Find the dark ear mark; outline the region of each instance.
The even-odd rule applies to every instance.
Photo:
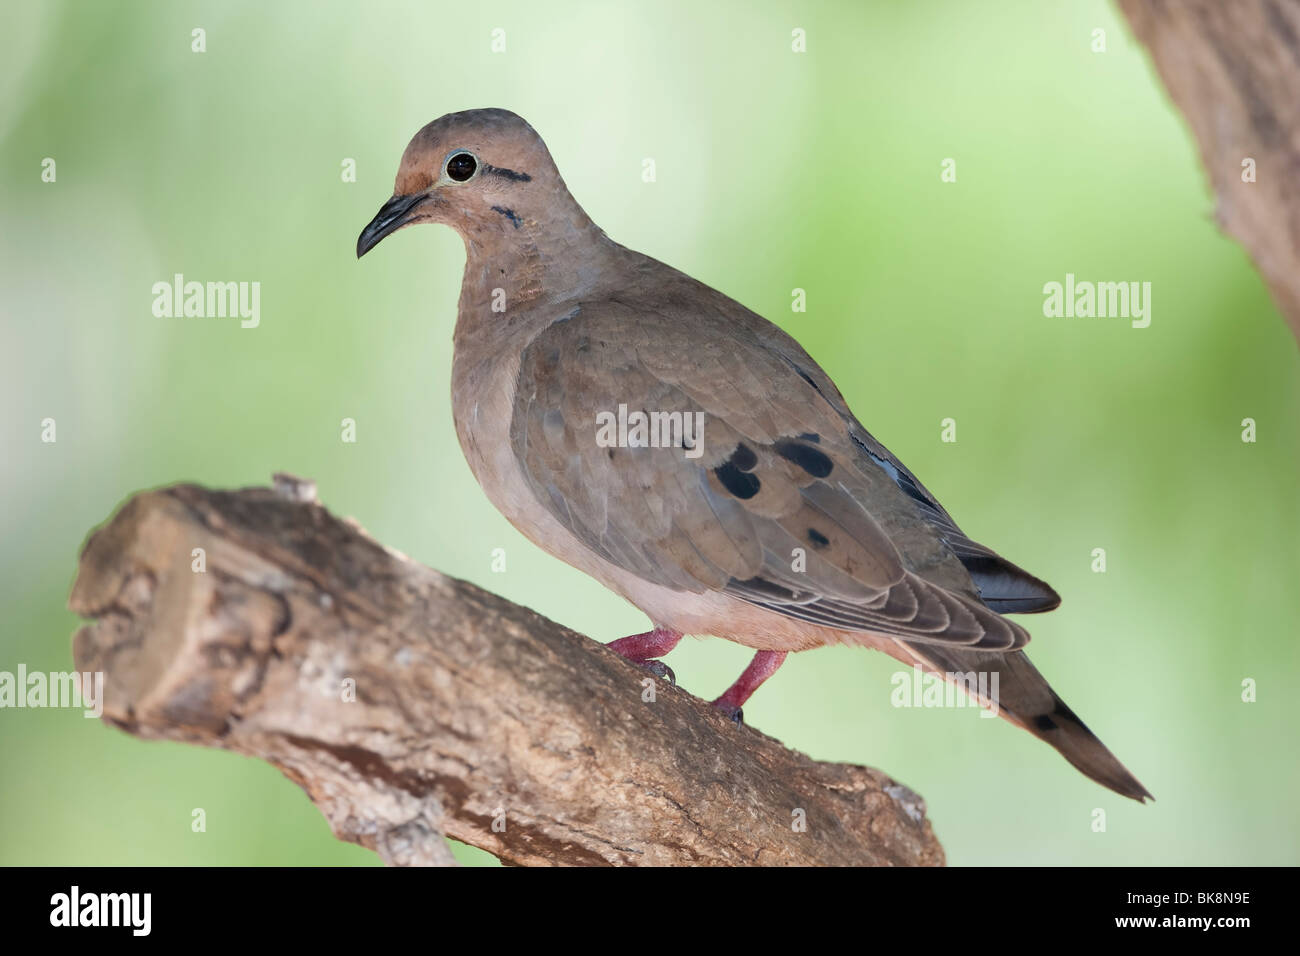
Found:
[[[513,225],[515,229],[520,228],[522,221],[518,215],[511,209],[498,206],[492,206],[491,209],[506,217]]]
[[[493,166],[489,164],[483,164],[482,171],[486,174],[496,176],[515,182],[530,182],[532,178],[529,174],[505,168]]]

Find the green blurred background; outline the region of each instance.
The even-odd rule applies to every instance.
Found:
[[[1106,3],[732,3],[406,4],[155,2],[8,5],[0,43],[2,460],[0,479],[0,670],[68,670],[75,617],[64,608],[82,540],[135,490],[185,480],[224,488],[266,483],[276,469],[316,478],[324,504],[420,562],[481,584],[603,641],[645,628],[645,618],[598,584],[532,547],[489,506],[461,458],[449,412],[450,343],[464,250],[450,229],[411,229],[357,263],[355,237],[389,194],[400,153],[417,128],[447,111],[498,105],[525,115],[547,141],[574,195],[613,238],[687,271],[784,326],[824,364],[865,424],[927,482],[967,531],[1050,581],[1065,598],[1059,612],[1029,620],[1037,666],[1158,798],[1143,808],[1097,787],[1029,735],[969,710],[894,709],[890,658],[839,647],[795,656],[745,710],[750,724],[818,758],[876,765],[921,792],[952,864],[1300,863],[1297,624],[1300,620],[1298,350],[1242,249],[1218,234],[1193,142],[1115,10]],[[302,792],[269,766],[227,753],[136,740],[70,710],[0,710],[0,863],[375,864],[372,853],[337,842]],[[192,279],[261,282],[261,324],[153,317],[151,286],[179,272]],[[1042,286],[1070,272],[1082,279],[1152,282],[1152,322],[1044,318]],[[671,659],[681,685],[707,699],[722,691],[749,659],[745,648],[708,640],[685,642]],[[357,419],[357,444],[340,442],[342,418]],[[190,832],[192,808],[207,810],[207,833]],[[44,417],[57,419],[57,443],[39,440]],[[793,288],[807,289],[807,313],[790,311]],[[939,441],[945,417],[957,419],[957,443]],[[940,182],[940,162],[956,159],[957,183]],[[490,571],[495,547],[506,548],[508,573]],[[807,30],[807,53],[791,52],[792,29]],[[1241,702],[1243,679],[1258,681],[1258,702]],[[1258,442],[1242,443],[1244,417],[1258,422]],[[57,182],[41,182],[43,158],[57,160]],[[206,30],[206,53],[191,52],[193,28]],[[1107,810],[1107,832],[1092,831],[1093,808]],[[492,29],[505,29],[506,52],[491,52]],[[1090,569],[1097,547],[1107,549],[1107,573]],[[644,158],[655,159],[657,182],[642,182]],[[458,847],[466,862],[492,862],[484,852]],[[1094,28],[1105,30],[1107,52],[1092,52]],[[356,160],[357,182],[341,181],[346,158]]]

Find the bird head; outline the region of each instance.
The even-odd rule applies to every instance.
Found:
[[[508,236],[521,230],[541,209],[544,196],[552,209],[550,196],[568,195],[543,140],[524,119],[503,109],[480,109],[447,114],[423,127],[409,143],[400,162],[393,195],[360,234],[357,244],[358,259],[394,231],[423,221],[450,225],[469,241],[485,233]]]

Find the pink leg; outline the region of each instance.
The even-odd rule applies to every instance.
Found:
[[[682,637],[681,633],[667,629],[657,627],[650,631],[621,638],[604,645],[626,659],[639,663],[655,658],[664,656],[674,649]]]
[[[742,675],[712,704],[738,723],[742,720],[742,706],[763,683],[776,672],[787,656],[787,652],[758,651]]]
[[[644,667],[656,676],[675,684],[675,676],[667,664],[652,659],[666,655],[678,644],[682,637],[681,633],[665,628],[657,627],[650,631],[621,638],[604,645],[626,659]]]

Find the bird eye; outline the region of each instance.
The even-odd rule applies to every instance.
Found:
[[[471,154],[463,152],[454,155],[449,158],[446,165],[446,175],[455,182],[463,182],[472,177],[477,169],[477,162]]]

